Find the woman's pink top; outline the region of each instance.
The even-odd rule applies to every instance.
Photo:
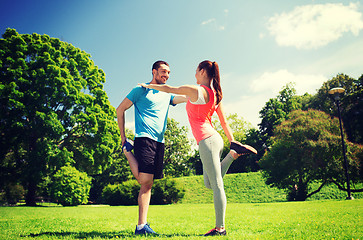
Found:
[[[207,87],[202,85],[208,92],[209,96],[209,101],[205,104],[192,104],[189,99],[186,105],[186,109],[189,121],[192,131],[193,135],[199,145],[200,141],[209,137],[216,133],[216,131],[212,125],[211,120],[213,114],[216,109],[215,98],[215,92],[211,89]]]

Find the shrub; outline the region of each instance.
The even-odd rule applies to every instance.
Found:
[[[6,205],[4,204],[14,205],[20,200],[24,199],[25,191],[22,185],[13,183],[9,183],[4,186],[4,187],[5,188],[0,191],[0,205]]]
[[[124,182],[120,184],[110,184],[106,186],[103,190],[102,194],[102,198],[104,202],[110,205],[137,205],[137,200],[140,187],[136,180],[130,180]],[[152,190],[151,204],[169,204],[178,202],[184,195],[184,189],[178,189],[175,179],[167,178],[163,178],[165,179],[155,180]]]
[[[168,178],[158,179],[160,180],[155,180],[154,183],[152,190],[151,204],[160,205],[167,204],[176,203],[181,199],[184,197],[184,189],[179,189],[176,184],[176,180],[166,177]]]
[[[108,204],[113,206],[118,205],[137,205],[137,199],[140,186],[139,185],[136,180],[131,180],[118,184],[110,184],[108,185],[103,189],[102,196],[103,201]]]
[[[87,176],[87,174],[83,172],[79,172],[76,168],[68,165],[64,166],[59,170],[56,173],[53,177],[53,182],[50,188],[50,193],[54,200],[58,201],[61,205],[66,206],[74,206],[82,204],[86,204],[88,201],[89,193],[91,185],[91,178]]]

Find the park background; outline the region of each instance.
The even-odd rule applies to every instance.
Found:
[[[327,94],[327,88],[342,86],[347,90],[344,106],[350,106],[347,100],[357,99],[358,119],[362,119],[360,98],[362,82],[361,71],[363,40],[360,33],[363,28],[362,6],[359,1],[344,2],[340,1],[302,1],[297,4],[289,1],[233,1],[223,2],[213,1],[153,2],[110,1],[106,3],[79,1],[75,2],[67,1],[0,1],[0,29],[2,34],[9,28],[15,29],[19,34],[44,34],[70,44],[90,54],[93,63],[105,72],[104,89],[112,106],[116,108],[129,91],[140,82],[151,81],[151,65],[155,60],[162,59],[168,61],[171,67],[171,75],[168,83],[172,85],[195,84],[194,74],[197,64],[204,59],[216,60],[220,66],[226,111],[237,130],[238,140],[253,141],[262,153],[258,158],[246,158],[249,164],[236,166],[234,172],[254,172],[250,173],[229,174],[225,184],[231,191],[229,197],[233,203],[264,202],[278,202],[290,200],[285,191],[267,187],[268,175],[263,178],[256,163],[269,148],[271,132],[262,121],[267,119],[270,103],[284,103],[284,97],[304,107],[304,96],[324,97],[329,109],[320,109],[334,116],[338,116],[334,104]],[[170,196],[175,192],[184,196],[170,201],[211,204],[211,192],[204,190],[201,176],[167,179],[157,187],[163,195]],[[166,134],[169,140],[180,141],[179,135],[186,136],[190,139],[182,138],[186,146],[193,151],[195,147],[188,128],[184,106],[171,107],[169,125],[174,129]],[[122,174],[122,168],[108,167],[105,175],[113,177],[112,184],[107,186],[110,194],[133,195],[137,185],[130,177],[129,172]],[[309,200],[333,199],[344,199],[346,194],[335,187],[328,186]],[[187,153],[193,163],[187,166],[191,171],[180,168],[181,176],[200,174],[200,162],[198,163],[198,152]],[[49,200],[47,184],[56,179],[55,175],[45,180],[38,193],[40,201]],[[132,110],[127,113],[127,126],[131,131],[127,133],[132,137],[133,125],[133,115]],[[4,215],[13,217],[28,211],[20,208],[19,212],[3,208]],[[54,235],[41,228],[23,236]],[[341,232],[331,236],[351,236],[358,238],[362,233],[356,232],[345,235]],[[105,176],[97,174],[90,174],[99,184]],[[360,222],[361,208],[357,208],[354,216],[355,221]],[[362,143],[356,134],[349,134],[353,143]],[[61,233],[57,236],[81,236],[81,233]],[[262,139],[250,138],[252,133],[263,133]],[[167,169],[171,176],[179,176],[176,169]],[[101,234],[101,238],[123,236],[117,232],[109,236]],[[273,127],[290,118],[286,114]],[[63,174],[70,174],[75,169],[65,168]],[[201,196],[192,195],[195,187]],[[124,158],[112,164],[126,163]],[[14,228],[2,228],[9,234]],[[355,198],[361,198],[361,193],[355,193]],[[361,184],[355,184],[353,188],[361,188]],[[84,235],[97,238],[97,234]],[[363,179],[358,173],[358,183]],[[21,191],[16,185],[11,189]],[[52,170],[60,170],[58,165]],[[256,192],[264,193],[257,197]],[[82,199],[82,205],[88,200]],[[355,133],[361,131],[356,127]],[[164,187],[170,187],[170,192]]]

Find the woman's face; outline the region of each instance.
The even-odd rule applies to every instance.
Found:
[[[196,70],[195,77],[197,81],[197,84],[201,84],[201,81],[203,77],[202,78],[202,74],[203,70],[200,70],[198,67]]]

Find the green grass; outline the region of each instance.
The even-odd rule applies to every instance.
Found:
[[[280,202],[286,201],[286,193],[282,190],[276,188],[272,188],[266,185],[261,173],[259,172],[254,172],[250,173],[228,174],[224,177],[224,183],[227,199],[229,203],[257,203]],[[177,184],[185,189],[185,195],[181,202],[182,203],[213,203],[212,191],[204,186],[203,176],[192,176],[190,177],[176,178]],[[308,201],[315,200],[325,200],[329,199],[342,200],[346,198],[347,193],[338,189],[335,185],[331,184],[332,185],[324,186],[320,192],[307,199]],[[352,193],[352,196],[357,199],[363,199],[363,193]],[[311,188],[315,190],[320,186],[317,184],[314,184]],[[363,188],[363,184],[359,184],[356,188]]]
[[[286,197],[284,191],[267,186],[259,172],[253,173],[227,174],[223,179],[227,198],[229,203],[248,203],[271,202],[277,202],[286,201]],[[193,176],[189,177],[177,178],[176,180],[179,185],[184,187],[185,191],[185,195],[181,202],[184,203],[213,203],[212,190],[205,188],[204,183],[203,176]]]
[[[284,191],[266,186],[260,173],[244,173],[242,174],[229,174],[225,176],[224,181],[228,203],[226,216],[227,236],[223,239],[363,239],[363,193],[353,194],[356,200],[350,201],[343,200],[346,196],[345,192],[340,191],[333,185],[325,187],[308,201],[304,202],[287,202]],[[52,204],[45,203],[40,207],[0,207],[0,239],[115,239],[119,238],[138,239],[145,239],[133,235],[137,220],[138,210],[137,206],[124,206],[112,207],[104,205],[71,207],[62,207]],[[203,176],[194,176],[176,179],[178,184],[185,189],[185,196],[180,204],[161,206],[154,205],[150,206],[148,219],[153,229],[162,235],[158,237],[147,237],[154,239],[200,239],[202,235],[213,227],[215,221],[213,204],[212,191],[204,187]]]
[[[354,200],[352,201],[321,201],[266,203],[231,203],[227,205],[226,224],[228,235],[223,239],[363,239],[363,200]],[[137,206],[120,206],[116,207],[104,206],[81,206],[77,207],[0,207],[0,239],[115,239],[119,238],[144,239],[144,237],[135,237],[133,233],[137,219]],[[201,239],[201,235],[214,226],[214,212],[212,204],[177,204],[162,206],[156,205],[150,206],[148,219],[154,230],[161,234],[159,237],[147,237],[153,239]]]

